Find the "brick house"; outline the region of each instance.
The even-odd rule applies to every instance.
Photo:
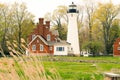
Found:
[[[63,41],[59,38],[59,34],[57,30],[51,31],[50,28],[50,21],[45,21],[45,23],[43,18],[39,18],[39,22],[36,27],[31,33],[28,38],[28,49],[30,50],[28,50],[30,54],[36,54],[49,55],[47,54],[54,55],[67,55],[68,53],[68,48],[70,44],[65,41]]]
[[[116,56],[120,56],[120,38],[117,38],[114,43],[113,46],[113,55]]]

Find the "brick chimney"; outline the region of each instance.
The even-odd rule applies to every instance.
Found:
[[[47,27],[50,28],[50,21],[45,21]]]
[[[43,24],[44,22],[44,18],[39,18],[39,24]]]
[[[50,26],[50,21],[45,21],[47,26]]]

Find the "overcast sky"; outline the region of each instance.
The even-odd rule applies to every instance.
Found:
[[[26,4],[29,12],[30,11],[34,16],[35,14],[35,19],[38,19],[40,17],[44,17],[44,16],[47,12],[51,12],[57,8],[57,6],[62,5],[66,5],[67,6],[73,2],[76,4],[81,4],[81,5],[85,3],[82,3],[86,0],[0,0],[0,2],[4,3],[8,3],[9,5],[9,3],[20,2],[18,3],[25,2]],[[116,4],[120,4],[120,0],[111,0],[112,1],[112,2]],[[93,0],[95,1],[99,1],[105,3],[109,1],[110,1],[110,0]],[[90,1],[92,0],[87,0]]]

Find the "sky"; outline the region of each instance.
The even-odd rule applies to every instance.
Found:
[[[85,0],[0,0],[0,3],[6,3],[11,4],[15,2],[19,2],[20,3],[25,2],[27,6],[28,10],[29,11],[35,16],[35,20],[36,20],[41,17],[45,17],[44,16],[47,12],[51,12],[52,14],[53,10],[54,10],[58,7],[56,6],[62,5],[66,5],[67,6],[71,4],[73,1],[77,6],[78,4],[81,5],[79,4],[83,5]],[[104,3],[111,1],[109,0],[93,0],[97,2],[99,2],[97,1]],[[110,0],[115,4],[120,4],[120,0]]]

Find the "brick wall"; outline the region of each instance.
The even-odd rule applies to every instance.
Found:
[[[113,45],[113,52],[114,56],[120,56],[120,49],[117,48],[120,48],[120,38],[116,39],[116,40]]]
[[[32,35],[35,35],[33,34],[38,35],[39,35],[45,39],[47,42],[47,35],[49,34],[51,36],[51,40],[49,41],[55,41],[55,38],[58,36],[53,35],[51,31],[50,30],[50,21],[45,21],[45,22],[44,24],[44,19],[43,18],[39,18],[39,22],[36,27],[33,31],[33,33],[32,31],[28,38],[28,42],[29,44],[32,40]],[[38,38],[36,38],[29,46],[29,51],[32,53],[49,53],[53,54],[54,52],[54,46],[49,46],[44,43]],[[44,46],[44,50],[42,51],[40,51],[40,44],[43,44]],[[32,45],[36,45],[36,51],[32,51]],[[52,47],[52,50],[50,50],[50,47]]]
[[[54,47],[53,46],[49,46],[42,42],[42,40],[39,40],[41,39],[37,37],[29,46],[29,49],[31,53],[48,53],[53,54],[54,52]],[[44,47],[44,50],[42,51],[40,51],[40,45],[41,43]],[[36,45],[36,50],[34,51],[32,51],[32,45]],[[52,50],[50,50],[50,47],[52,47]]]

